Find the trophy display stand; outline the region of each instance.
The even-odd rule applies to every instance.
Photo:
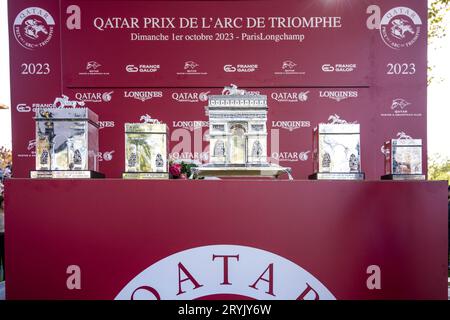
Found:
[[[264,166],[258,165],[251,165],[247,166],[235,165],[237,166],[229,165],[225,167],[219,165],[210,164],[199,167],[191,168],[193,176],[191,177],[200,178],[210,177],[229,178],[244,178],[249,177],[256,178],[254,177],[267,178],[272,178],[277,179],[282,175],[287,173],[289,180],[293,180],[291,173],[291,168],[282,167],[275,165],[271,165],[269,164]]]
[[[167,172],[163,173],[149,172],[125,172],[122,174],[122,178],[126,180],[154,180],[162,179],[161,180],[169,179],[169,173]]]
[[[309,180],[365,180],[365,174],[360,172],[356,173],[315,173],[309,176]]]
[[[87,171],[65,170],[52,170],[50,171],[41,170],[37,171],[30,171],[30,178],[35,179],[101,179],[105,178],[105,175],[99,172],[93,171]]]
[[[421,181],[426,180],[426,176],[425,175],[417,174],[388,174],[390,175],[385,175],[381,177],[381,180],[385,180],[402,181],[406,181],[410,180],[417,181]]]

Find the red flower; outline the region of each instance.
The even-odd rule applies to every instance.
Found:
[[[181,174],[182,167],[181,164],[180,164],[175,163],[170,166],[169,171],[172,177],[177,178],[179,178]]]

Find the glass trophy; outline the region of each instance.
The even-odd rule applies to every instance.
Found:
[[[267,151],[267,117],[268,111],[267,96],[247,92],[232,84],[224,88],[221,95],[209,95],[206,113],[209,117],[209,130],[210,152],[209,163],[192,169],[195,176],[200,177],[277,177],[286,172],[291,180],[291,168],[285,168],[268,162]]]
[[[31,178],[69,179],[104,178],[104,175],[98,172],[98,116],[90,110],[86,108],[38,108],[36,111],[36,170],[30,173]]]
[[[154,120],[152,123],[129,123],[125,124],[125,171],[123,174],[123,179],[169,179],[167,155],[168,145],[168,138],[167,140],[168,130],[167,125]]]
[[[426,180],[425,175],[422,174],[422,139],[414,139],[402,132],[397,134],[397,139],[392,139],[386,142],[382,148],[382,151],[385,156],[385,175],[380,178],[383,180]]]
[[[308,177],[312,180],[364,180],[365,176],[361,169],[360,136],[360,124],[354,123],[349,123],[336,115],[329,116],[329,123],[320,123],[314,130],[313,138],[314,160],[314,174]]]

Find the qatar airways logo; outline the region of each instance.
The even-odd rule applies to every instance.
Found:
[[[138,100],[142,102],[144,102],[150,100],[154,98],[162,98],[164,94],[160,91],[125,91],[124,94],[124,98],[130,98]]]
[[[300,120],[298,121],[272,121],[272,128],[279,128],[287,130],[291,132],[298,129],[303,128],[310,128],[311,126],[311,122],[309,121],[304,121]]]
[[[309,160],[311,153],[311,151],[303,151],[299,152],[275,152],[271,154],[272,159],[276,160],[280,162],[305,162]]]
[[[347,91],[338,90],[334,91],[320,91],[319,95],[321,99],[322,98],[327,98],[340,102],[347,99],[352,98],[357,98],[358,96],[358,92],[356,91]]]
[[[170,159],[175,160],[173,161],[182,160],[193,160],[199,162],[205,162],[209,161],[209,152],[173,152],[171,153],[170,154]]]
[[[205,128],[209,128],[209,122],[207,121],[173,121],[172,126],[174,128],[182,128],[190,131],[194,131],[196,129]]]
[[[310,91],[305,91],[307,92],[274,92],[271,94],[271,98],[276,101],[279,102],[295,103],[300,102],[306,102],[309,98],[308,94],[309,95]]]
[[[95,103],[106,102],[110,102],[112,99],[112,95],[114,92],[112,91],[110,92],[87,92],[81,93],[83,92],[78,92],[75,94],[75,98],[80,101],[85,102]]]
[[[210,91],[206,92],[200,92],[202,93],[194,92],[176,92],[172,93],[172,99],[178,102],[190,102],[188,103],[204,102],[208,101],[208,96],[210,92]]]
[[[300,266],[289,260],[273,253],[252,247],[232,245],[214,245],[190,249],[174,254],[153,264],[134,277],[118,294],[114,299],[119,300],[192,300],[222,294],[242,296],[258,300],[335,300],[334,295],[326,288],[322,282]]]
[[[113,150],[114,151],[99,152],[97,156],[98,161],[101,162],[106,161],[104,162],[109,162],[113,160],[113,158],[115,151]]]

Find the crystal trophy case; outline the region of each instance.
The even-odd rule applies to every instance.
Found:
[[[98,172],[98,116],[87,108],[38,108],[36,111],[36,170],[30,173],[31,178],[54,178],[69,179],[104,178],[104,175]]]
[[[123,174],[123,179],[169,179],[167,156],[168,144],[167,134],[168,136],[168,129],[166,124],[159,123],[157,120],[151,120],[151,122],[141,123],[129,123],[125,124],[125,171]]]
[[[386,142],[383,147],[382,150],[385,156],[385,175],[381,177],[384,180],[425,180],[425,175],[422,174],[422,139],[414,139],[402,132],[397,135],[398,139],[392,139]]]
[[[209,116],[209,125],[210,155],[208,164],[193,169],[193,173],[198,177],[277,177],[286,172],[291,179],[290,168],[284,168],[268,162],[267,155],[267,115],[268,111],[267,96],[249,93],[244,90],[238,89],[235,84],[224,88],[222,95],[212,95],[208,97],[207,115]]]
[[[309,177],[312,180],[364,180],[365,175],[361,171],[360,136],[360,124],[354,123],[349,123],[336,115],[329,116],[329,123],[320,123],[314,130],[313,136],[314,160],[314,174]]]

